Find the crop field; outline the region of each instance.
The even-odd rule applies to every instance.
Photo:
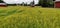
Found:
[[[7,7],[0,7],[0,28],[60,28],[60,8],[43,8],[38,6],[34,7],[24,6],[9,6]]]

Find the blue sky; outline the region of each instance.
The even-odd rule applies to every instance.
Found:
[[[32,1],[34,1],[32,0],[2,0],[9,4],[18,3],[26,2],[25,3],[27,2],[28,4]],[[34,0],[35,1],[35,4],[39,3],[38,2],[38,0]]]

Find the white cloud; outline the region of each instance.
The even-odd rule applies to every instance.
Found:
[[[11,2],[11,4],[14,3],[20,3],[24,2],[27,3],[25,2],[29,3],[34,0],[4,0],[5,2],[10,4]],[[38,0],[35,0],[35,3],[38,3]]]

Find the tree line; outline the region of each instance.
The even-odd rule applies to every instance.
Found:
[[[23,2],[20,4],[16,3],[18,4],[6,4],[9,5],[14,5],[12,6],[16,5],[19,6],[17,5],[26,6],[37,6],[48,7],[53,7],[54,5],[54,1],[56,0],[39,0],[38,4],[35,4],[34,0],[29,4]],[[4,1],[0,0],[0,4],[1,3]]]
[[[54,1],[56,0],[39,0],[39,1],[38,5],[44,7],[54,7]]]

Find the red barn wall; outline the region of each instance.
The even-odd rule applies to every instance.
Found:
[[[55,2],[55,6],[54,4],[55,8],[60,8],[60,1]]]

